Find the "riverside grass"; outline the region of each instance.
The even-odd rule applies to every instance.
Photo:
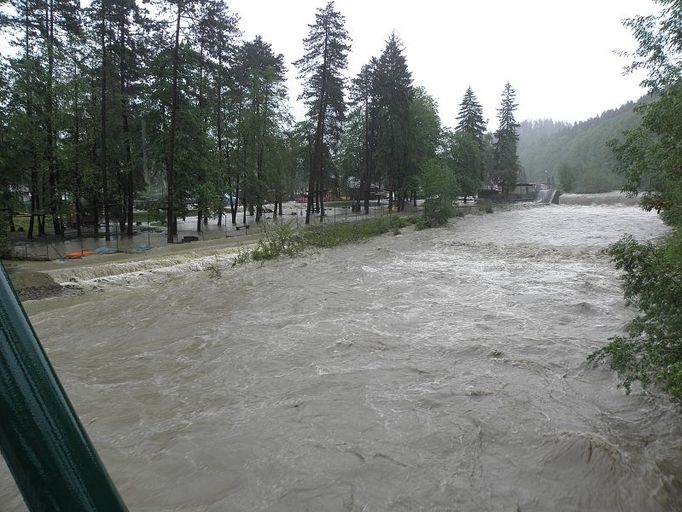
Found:
[[[234,261],[233,266],[250,262],[262,262],[276,258],[283,255],[294,256],[316,248],[328,248],[348,243],[356,242],[391,232],[396,235],[400,233],[400,229],[419,222],[420,216],[402,216],[395,214],[383,217],[367,219],[362,221],[312,226],[299,230],[294,229],[292,223],[281,224],[274,227],[261,238],[254,249],[240,251]]]

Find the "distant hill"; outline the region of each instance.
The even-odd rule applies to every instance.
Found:
[[[622,139],[622,132],[637,126],[640,121],[640,115],[633,111],[635,107],[648,99],[643,98],[636,102],[629,102],[616,109],[606,111],[599,116],[585,121],[573,124],[548,120],[535,120],[522,122],[519,129],[518,155],[525,174],[525,180],[532,182],[545,182],[549,178],[563,190],[567,192],[588,193],[603,192],[620,189],[622,185],[622,178],[613,172],[615,160],[611,150],[606,146],[607,141],[614,139]]]

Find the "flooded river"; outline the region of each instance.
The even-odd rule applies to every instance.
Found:
[[[659,236],[666,230],[657,217],[629,205],[567,205],[521,208],[458,219],[445,228],[378,238],[366,243],[327,250],[308,256],[231,269],[228,257],[108,278],[86,295],[29,303],[31,318],[79,414],[131,511],[576,511],[673,511],[682,508],[682,410],[664,396],[636,391],[626,397],[611,370],[588,366],[585,357],[619,331],[633,314],[624,304],[617,274],[603,250],[627,231],[642,240]],[[24,510],[7,469],[0,469],[0,510]]]

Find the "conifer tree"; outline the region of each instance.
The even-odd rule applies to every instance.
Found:
[[[55,235],[62,235],[61,193],[58,160],[60,125],[60,84],[66,58],[65,48],[68,34],[76,31],[76,15],[79,6],[72,0],[35,2],[28,0],[13,0],[7,4],[12,10],[10,14],[5,15],[2,24],[17,36],[12,42],[19,51],[19,56],[11,61],[12,83],[17,85],[15,92],[17,96],[11,100],[17,108],[17,126],[25,135],[19,138],[26,160],[22,161],[30,171],[31,217],[28,234],[29,238],[33,237],[34,219],[38,220],[39,235],[45,235],[45,213],[49,212]]]
[[[377,104],[377,168],[385,177],[387,186],[390,192],[389,201],[389,210],[393,209],[393,202],[397,194],[401,193],[410,175],[416,175],[416,169],[410,167],[410,110],[414,95],[411,73],[408,68],[402,45],[396,35],[392,33],[386,43],[385,49],[377,62],[374,84],[374,92]],[[401,200],[399,209],[403,204]]]
[[[358,145],[362,147],[362,151],[355,154],[353,159],[358,160],[359,185],[357,203],[353,207],[354,211],[360,211],[360,201],[364,201],[364,214],[369,215],[369,195],[374,165],[373,153],[376,145],[376,99],[373,94],[373,87],[374,75],[378,61],[373,57],[370,62],[363,66],[359,74],[352,80],[351,91],[351,101],[357,110],[358,117],[362,119],[361,130],[355,131],[361,133],[361,141]]]
[[[494,173],[493,180],[502,190],[503,195],[507,195],[514,189],[520,168],[517,153],[518,135],[516,131],[519,125],[515,120],[514,112],[518,106],[515,102],[516,92],[508,82],[503,89],[501,106],[498,110],[499,127],[495,134],[496,138],[494,149]]]
[[[324,170],[325,154],[335,149],[340,136],[341,126],[345,116],[344,90],[345,82],[343,74],[347,66],[347,58],[350,39],[345,28],[345,18],[334,8],[334,4],[331,0],[325,7],[318,10],[314,24],[309,25],[309,34],[303,41],[305,52],[304,56],[293,64],[298,68],[301,77],[306,81],[301,97],[308,107],[308,118],[314,128],[311,146],[311,158],[306,215],[306,224],[310,222],[313,205],[313,197],[316,193],[320,204],[320,217],[324,217],[323,193],[325,185],[325,175]]]
[[[253,41],[244,43],[239,50],[238,65],[244,101],[238,128],[241,143],[240,151],[241,169],[240,178],[250,204],[255,207],[256,221],[260,221],[263,211],[263,206],[271,176],[268,176],[268,163],[277,160],[278,127],[283,113],[283,104],[286,97],[283,55],[274,54],[270,45],[258,35]]]
[[[457,118],[458,123],[456,129],[457,132],[463,132],[469,134],[482,148],[486,125],[483,116],[482,108],[477,99],[471,87],[468,87],[462,100]]]

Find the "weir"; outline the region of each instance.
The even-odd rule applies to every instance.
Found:
[[[560,193],[555,189],[542,189],[538,191],[536,202],[546,204],[559,204],[559,197]]]

